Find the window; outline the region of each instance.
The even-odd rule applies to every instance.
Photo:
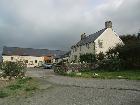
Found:
[[[33,65],[33,61],[30,61],[30,65]]]
[[[47,60],[46,63],[51,63],[51,60]]]
[[[11,57],[11,60],[13,60],[13,57]]]
[[[74,46],[72,49],[73,52],[76,52],[77,50],[77,46]]]
[[[74,54],[75,49],[73,46],[72,51]]]
[[[73,51],[74,53],[74,49],[73,47]]]
[[[89,49],[90,48],[88,43],[86,43],[86,47]]]
[[[76,53],[77,49],[75,46],[75,51]]]
[[[103,40],[98,40],[99,48],[103,48]]]
[[[81,47],[83,46],[80,46],[80,50],[81,52]]]
[[[87,48],[89,49],[90,48],[88,43]]]
[[[35,63],[37,63],[37,60],[35,60]]]
[[[77,61],[77,55],[74,55],[74,61]]]
[[[28,63],[28,60],[25,60],[25,63]]]
[[[39,61],[38,66],[42,66],[43,62],[41,61]]]

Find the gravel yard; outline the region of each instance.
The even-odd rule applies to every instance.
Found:
[[[0,105],[140,105],[140,81],[136,81],[120,80],[107,80],[91,79],[75,78],[59,76],[54,74],[52,70],[44,70],[34,69],[30,69],[27,73],[27,75],[38,78],[40,82],[40,86],[43,88],[32,95],[27,97],[22,96],[18,97],[9,97],[2,99],[0,99]]]

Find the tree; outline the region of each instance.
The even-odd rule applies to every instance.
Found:
[[[136,68],[134,69],[140,68],[140,54],[139,56],[140,52],[140,44],[135,43],[135,44],[130,45],[126,45],[123,47],[122,48],[119,52],[119,56],[121,60],[122,59],[125,65],[125,68],[129,69],[133,69]]]
[[[138,34],[139,35],[132,34],[134,35],[129,34],[128,35],[124,35],[120,36],[120,37],[125,44],[126,45],[130,45],[138,43],[140,43],[140,37],[139,39],[140,35]]]

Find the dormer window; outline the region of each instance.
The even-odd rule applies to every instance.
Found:
[[[75,49],[73,46],[72,49],[73,54]]]
[[[86,43],[86,47],[89,49],[90,48],[88,43]]]
[[[99,48],[103,48],[103,40],[98,40],[98,42]]]
[[[74,52],[78,51],[77,50],[76,46],[74,47],[73,47],[72,51],[73,49],[73,53]]]
[[[11,57],[11,60],[13,60],[13,57]]]
[[[81,46],[79,46],[80,48],[80,52],[81,50]]]
[[[75,47],[75,53],[77,51],[77,47]]]

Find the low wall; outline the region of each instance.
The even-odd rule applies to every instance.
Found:
[[[55,72],[66,72],[70,71],[74,72],[85,71],[91,70],[95,68],[95,64],[89,64],[86,63],[82,64],[71,64],[57,65],[55,66],[54,69]]]

